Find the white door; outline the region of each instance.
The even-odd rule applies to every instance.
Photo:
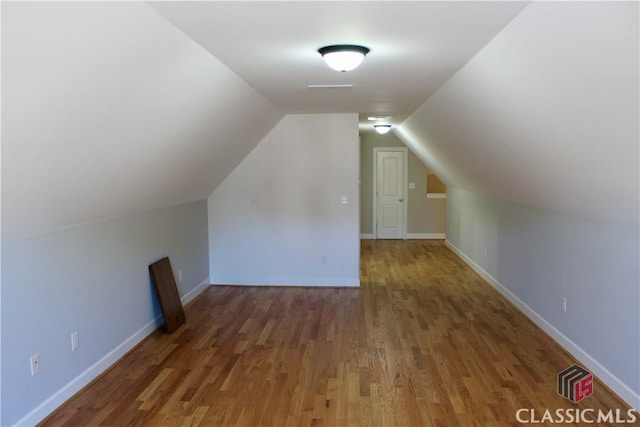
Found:
[[[376,238],[381,239],[404,239],[404,221],[405,215],[404,208],[405,204],[404,197],[404,153],[401,151],[378,151],[376,159],[376,189],[377,193],[376,202],[376,218],[377,222],[376,231]]]

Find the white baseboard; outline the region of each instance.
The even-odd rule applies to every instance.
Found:
[[[446,239],[446,234],[442,233],[407,233],[406,239]],[[376,239],[375,234],[361,234],[360,237],[362,239]]]
[[[360,287],[360,280],[345,279],[343,280],[325,280],[307,281],[307,283],[290,282],[290,281],[286,279],[281,281],[276,280],[274,281],[271,280],[267,282],[251,279],[235,279],[231,280],[217,280],[212,282],[212,286],[237,286],[260,287],[295,287],[318,288],[326,287],[329,288],[343,288]]]
[[[422,239],[420,240],[429,239],[444,239],[446,238],[446,234],[442,233],[407,233],[406,238],[407,239]]]
[[[503,285],[494,278],[477,264],[447,239],[444,244],[450,249],[474,270],[478,274],[516,307],[532,321],[594,374],[622,399],[632,407],[640,412],[640,394],[636,392],[618,378],[589,354],[546,320]]]
[[[183,296],[181,297],[181,301],[183,305],[185,305],[194,299],[207,288],[211,285],[209,278],[206,279]]]
[[[150,321],[106,355],[60,389],[48,398],[16,423],[17,426],[34,426],[43,420],[74,395],[114,364],[128,352],[158,328],[162,323],[162,317],[161,315]],[[209,277],[187,293],[181,299],[183,305],[192,300],[209,286]]]

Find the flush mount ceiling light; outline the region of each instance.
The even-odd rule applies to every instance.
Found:
[[[391,116],[369,116],[368,119],[370,121],[376,121],[389,120],[393,117]]]
[[[318,51],[329,66],[335,70],[343,72],[353,70],[361,64],[365,56],[369,51],[369,49],[363,46],[355,45],[331,45],[320,48]]]
[[[379,125],[374,125],[374,128],[377,133],[381,135],[383,135],[389,132],[391,128],[391,125],[385,124],[377,124]]]

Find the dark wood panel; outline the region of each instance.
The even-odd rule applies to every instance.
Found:
[[[185,315],[175,281],[169,258],[166,257],[148,266],[149,270],[159,302],[163,316],[165,331],[168,333],[172,333],[186,321]]]

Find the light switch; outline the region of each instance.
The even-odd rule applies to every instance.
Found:
[[[414,182],[410,182],[408,185],[408,188],[411,189],[415,189],[415,184]]]
[[[348,197],[344,195],[340,196],[340,204],[343,205],[347,205],[349,202]]]

